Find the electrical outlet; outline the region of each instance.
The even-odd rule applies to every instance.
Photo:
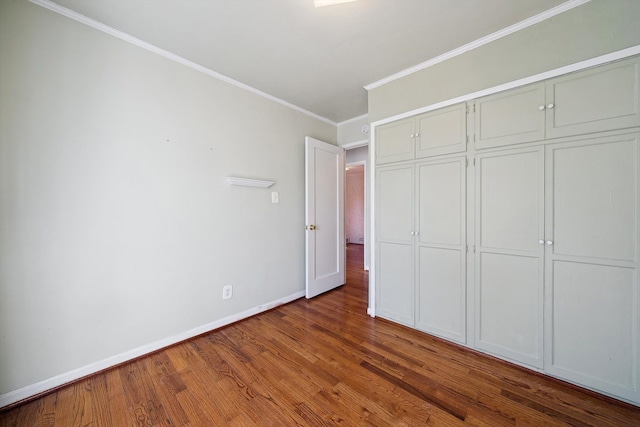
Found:
[[[222,298],[226,300],[227,299],[231,299],[232,297],[232,286],[230,285],[228,285],[223,287],[223,293]]]

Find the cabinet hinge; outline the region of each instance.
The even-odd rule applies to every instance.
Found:
[[[466,142],[468,145],[469,141],[469,137],[470,136],[466,135]]]
[[[475,114],[476,110],[476,105],[474,102],[473,107],[473,111]]]
[[[473,245],[473,253],[477,252],[476,251],[476,247],[477,246]]]
[[[468,159],[469,158],[465,158],[465,165],[467,168],[469,164]]]
[[[466,245],[466,251],[468,254],[469,250],[468,245]]]

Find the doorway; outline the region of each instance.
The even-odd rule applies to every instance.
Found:
[[[369,239],[368,220],[369,204],[367,190],[368,192],[368,170],[367,166],[368,152],[368,146],[361,146],[346,151],[345,192],[345,237],[347,245],[347,249],[350,247],[355,250],[347,250],[347,257],[351,254],[359,253],[357,263],[365,270],[369,270]]]

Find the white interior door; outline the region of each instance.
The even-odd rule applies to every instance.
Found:
[[[306,234],[306,297],[311,298],[341,285],[345,284],[345,246],[344,223],[344,162],[345,158],[344,149],[306,136],[305,142]]]

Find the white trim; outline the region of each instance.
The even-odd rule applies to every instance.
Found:
[[[148,354],[194,337],[220,328],[298,299],[304,297],[305,291],[299,291],[290,295],[221,319],[181,333],[99,361],[85,366],[21,388],[4,394],[0,394],[0,409],[12,404],[76,380]]]
[[[230,177],[226,177],[227,182],[231,185],[252,187],[267,188],[271,187],[275,183],[272,181],[262,180],[234,177],[228,176]]]
[[[369,229],[370,246],[369,255],[369,279],[368,294],[369,304],[367,310],[367,314],[371,317],[376,318],[376,285],[375,281],[376,275],[376,238],[375,225],[376,217],[375,213],[376,209],[375,190],[376,186],[375,177],[376,172],[375,149],[375,127],[373,123],[370,126],[370,142],[368,151],[370,163],[370,167],[368,168],[369,176]]]
[[[282,105],[316,119],[337,127],[337,123],[331,120],[314,113],[250,86],[233,79],[187,59],[137,38],[129,34],[106,25],[86,16],[59,5],[49,0],[28,0],[37,5],[57,13],[139,47],[181,64],[212,77]]]
[[[338,127],[344,125],[352,123],[358,121],[368,118],[368,113],[349,119],[343,121],[338,123],[337,124]]]
[[[640,44],[632,47],[593,58],[520,79],[482,90],[420,108],[393,116],[378,120],[371,123],[371,142],[374,138],[374,127],[380,125],[438,109],[459,103],[464,102],[529,84],[535,83],[567,74],[640,54]]]
[[[369,145],[369,140],[367,139],[365,140],[361,140],[352,142],[342,145],[340,145],[340,147],[346,150],[352,149],[360,147]]]
[[[462,54],[509,35],[533,25],[591,1],[592,0],[570,0],[548,10],[503,29],[469,43],[443,54],[424,62],[367,85],[363,87],[368,91],[437,64]]]

